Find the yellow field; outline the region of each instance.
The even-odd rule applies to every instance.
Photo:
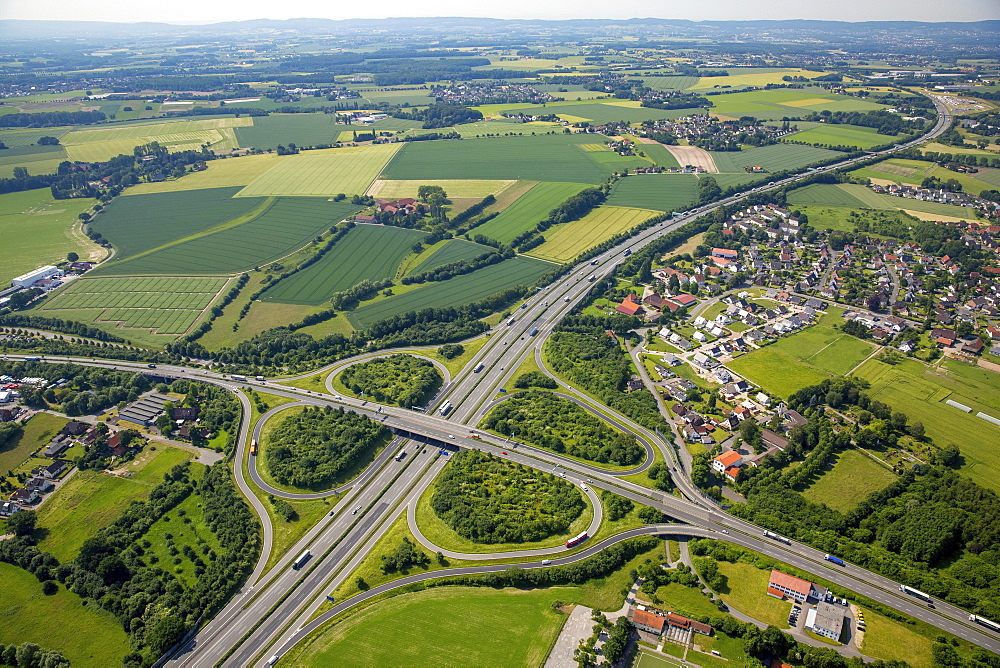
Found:
[[[545,243],[528,252],[527,255],[560,263],[569,261],[588,249],[618,234],[634,227],[652,216],[660,214],[656,211],[623,207],[601,206],[580,220],[555,226],[546,231],[543,235],[546,239]]]
[[[260,176],[236,195],[245,197],[274,196],[319,196],[343,193],[350,195],[365,193],[403,143],[318,150],[289,157]]]
[[[208,161],[206,170],[189,174],[177,180],[157,183],[148,183],[138,184],[124,191],[126,196],[132,195],[227,187],[246,186],[283,161],[297,157],[298,156],[278,156],[272,153]]]
[[[602,144],[579,144],[581,149],[587,152],[592,152],[605,151],[609,150],[608,147]]]
[[[173,151],[196,150],[203,144],[208,144],[215,149],[231,149],[237,147],[236,138],[232,128],[241,125],[250,125],[252,118],[224,118],[170,123],[153,123],[94,130],[81,130],[68,133],[61,139],[71,160],[87,162],[104,161],[120,154],[131,154],[134,147],[155,141]]]
[[[828,104],[829,100],[822,98],[810,98],[806,99],[783,102],[784,105],[796,107],[806,107],[812,105],[819,105]]]
[[[746,86],[763,86],[769,83],[782,84],[782,77],[786,75],[813,78],[821,76],[826,73],[795,68],[775,72],[763,73],[732,74],[728,76],[714,77],[703,77],[693,86],[688,90],[708,89],[725,86],[737,87]],[[738,72],[740,68],[728,68],[729,72]]]
[[[441,186],[450,198],[483,198],[491,194],[497,196],[517,182],[513,180],[376,180],[368,189],[366,194],[376,198],[391,199],[406,197],[417,197],[418,190],[421,185]]]

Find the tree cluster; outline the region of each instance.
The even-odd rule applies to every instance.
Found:
[[[69,668],[71,664],[61,653],[55,650],[45,649],[34,643],[26,642],[19,645],[8,645],[0,644],[0,666],[22,668]]]
[[[349,366],[341,375],[341,382],[355,394],[363,394],[378,402],[394,404],[407,408],[422,404],[441,386],[443,379],[434,364],[425,359],[403,354],[397,354]]]

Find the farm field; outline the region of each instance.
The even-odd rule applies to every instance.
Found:
[[[728,368],[769,392],[779,396],[786,397],[805,386],[816,384],[831,375],[817,368],[799,361],[770,347],[765,347],[732,361],[726,365]]]
[[[787,75],[811,78],[822,76],[824,72],[804,70],[800,68],[775,68],[727,67],[728,76],[708,77],[700,77],[696,83],[687,87],[694,92],[701,92],[705,89],[711,89],[725,86],[729,86],[734,88],[750,86],[762,87],[770,83],[777,84],[783,83],[782,77]]]
[[[552,609],[552,602],[558,598],[561,588],[524,591],[512,589],[494,590],[486,588],[440,587],[384,600],[361,610],[333,626],[327,626],[309,638],[292,657],[294,665],[320,665],[369,666],[375,665],[498,666],[542,665],[566,617]],[[425,625],[412,623],[415,618],[433,620],[434,633],[429,633]]]
[[[884,105],[866,101],[850,96],[833,94],[819,88],[807,88],[805,89],[790,89],[762,90],[709,96],[714,105],[711,110],[712,114],[738,118],[745,115],[750,115],[762,120],[779,120],[784,117],[797,117],[824,110],[837,111],[862,111],[884,109]]]
[[[395,153],[400,150],[400,143],[321,150],[289,157],[260,176],[238,193],[236,197],[255,197],[264,195],[307,196],[346,194],[360,194],[366,191]]]
[[[83,260],[96,260],[104,256],[105,250],[92,242],[80,231],[77,215],[90,207],[92,200],[79,199],[54,200],[49,189],[45,188],[0,195],[0,284],[8,288],[11,279],[41,266],[64,260],[68,252],[77,252]]]
[[[237,143],[231,129],[252,123],[252,118],[221,117],[208,119],[182,121],[126,124],[111,128],[73,130],[62,137],[61,141],[72,160],[89,162],[106,160],[120,154],[131,154],[134,147],[155,141],[173,150],[199,149],[202,144],[209,143],[214,148],[237,148]]]
[[[403,180],[432,179],[531,180],[601,184],[616,169],[590,159],[594,154],[582,151],[577,145],[604,141],[602,135],[555,135],[551,136],[494,138],[471,141],[430,141],[409,143],[399,151],[385,169],[382,178]]]
[[[126,277],[122,278],[82,278],[76,280],[50,300],[43,302],[40,311],[51,312],[52,317],[63,317],[62,311],[100,309],[100,314],[92,320],[96,323],[120,324],[123,328],[148,329],[158,335],[179,335],[186,332],[228,282],[227,278],[172,278],[158,277],[138,278]]]
[[[9,443],[4,449],[0,450],[0,481],[5,477],[7,472],[14,470],[19,466],[34,452],[48,443],[69,421],[63,418],[47,413],[38,412],[23,425],[23,432],[13,443]]]
[[[291,253],[357,210],[357,206],[347,203],[333,203],[324,198],[293,198],[277,198],[272,204],[250,220],[234,226],[222,226],[217,230],[176,243],[156,248],[141,256],[115,263],[99,269],[100,275],[181,275],[232,274],[270,263]]]
[[[430,283],[413,290],[364,306],[349,314],[348,318],[357,329],[363,329],[377,321],[410,311],[433,307],[459,306],[480,300],[507,289],[520,285],[530,285],[539,277],[556,268],[553,264],[526,257],[517,257],[478,270],[470,274],[455,277],[445,281]]]
[[[535,185],[492,220],[476,228],[471,234],[480,234],[506,244],[520,234],[532,228],[547,216],[550,211],[567,199],[583,190],[586,186],[582,184],[572,183],[544,182]]]
[[[841,206],[853,208],[868,208],[890,210],[904,210],[916,216],[932,219],[936,216],[947,216],[952,218],[974,220],[974,216],[965,208],[953,205],[892,196],[876,193],[865,186],[853,184],[811,184],[803,188],[790,191],[787,198],[788,204],[793,206],[801,204],[812,205]]]
[[[521,135],[542,134],[553,132],[562,133],[563,127],[560,123],[546,122],[521,123],[506,121],[481,121],[454,126],[454,130],[464,138],[476,138],[500,135],[505,135],[509,133]]]
[[[93,230],[100,233],[115,247],[116,254],[112,262],[119,263],[132,257],[201,233],[253,213],[257,209],[265,204],[266,200],[248,198],[236,199],[232,196],[239,191],[238,187],[196,190],[189,192],[174,192],[118,197],[89,224]]]
[[[53,128],[29,129],[12,129],[0,131],[0,140],[7,146],[11,148],[22,147],[37,149],[42,147],[37,146],[37,142],[40,137],[47,136],[52,136],[60,139],[72,129],[68,127],[51,127]]]
[[[490,247],[460,239],[451,239],[414,267],[408,274],[415,274],[432,270],[445,265],[462,260],[469,260],[494,250]]]
[[[795,133],[783,139],[785,141],[826,144],[835,146],[842,145],[854,146],[862,149],[866,149],[879,145],[894,142],[902,142],[906,140],[906,136],[902,135],[896,136],[878,134],[875,128],[847,125],[832,125],[822,124],[822,125]]]
[[[615,184],[612,191],[605,204],[609,206],[633,207],[664,212],[681,211],[687,209],[697,201],[698,197],[697,177],[692,174],[638,174],[619,179]]]
[[[528,253],[532,256],[557,262],[568,262],[586,250],[618,234],[636,226],[660,212],[645,209],[631,208],[605,205],[597,208],[579,220],[554,226],[544,233],[545,242]]]
[[[450,199],[476,198],[481,199],[491,194],[498,195],[514,185],[515,181],[507,180],[375,180],[365,194],[382,199],[395,199],[408,197],[417,198],[419,188],[423,185],[443,187]]]
[[[129,640],[120,623],[112,614],[101,610],[96,605],[84,605],[85,600],[60,585],[57,593],[49,597],[42,593],[42,585],[34,575],[15,565],[0,562],[0,579],[4,584],[4,596],[0,608],[6,619],[0,630],[0,643],[18,645],[24,642],[32,642],[44,648],[60,651],[73,666],[106,666],[119,665],[130,650]]]
[[[842,154],[834,151],[808,146],[789,144],[778,144],[732,152],[710,152],[714,160],[719,172],[747,173],[744,168],[748,166],[759,165],[769,172],[776,172],[804,167]]]
[[[915,360],[906,360],[896,365],[888,365],[874,358],[861,366],[855,374],[870,381],[872,385],[868,395],[909,416],[912,421],[921,421],[925,427],[925,434],[940,446],[955,445],[960,449],[964,461],[960,471],[984,487],[1000,492],[997,480],[998,467],[993,454],[995,444],[1000,441],[1000,428],[974,415],[978,410],[999,417],[997,410],[980,402],[982,387],[954,373],[940,375],[930,368]],[[945,404],[947,398],[971,407],[974,411],[971,415]]]
[[[52,174],[57,172],[60,162],[66,160],[68,156],[63,146],[23,146],[21,147],[9,147],[0,152],[0,178],[12,178],[15,167],[24,167],[30,175]]]
[[[815,503],[822,503],[835,510],[845,512],[851,509],[870,494],[886,487],[896,479],[896,475],[874,461],[859,450],[851,449],[834,454],[835,463],[832,469],[827,470],[812,484],[802,492],[805,497]]]
[[[638,154],[642,155],[653,161],[657,165],[665,168],[680,167],[679,163],[672,153],[668,150],[666,146],[657,143],[649,144],[644,143],[640,146],[636,147]]]
[[[322,113],[297,113],[295,114],[273,114],[266,116],[251,117],[251,123],[247,123],[237,129],[235,135],[240,148],[252,147],[260,149],[274,149],[279,145],[286,146],[290,143],[303,147],[334,144],[342,131],[350,130],[349,126],[335,123],[338,115]],[[263,100],[257,103],[238,104],[237,106],[264,107]],[[324,104],[329,104],[324,98],[320,98]]]
[[[279,282],[265,292],[261,298],[268,301],[317,306],[330,299],[333,294],[347,289],[365,280],[377,280],[394,277],[401,261],[410,251],[411,245],[427,237],[426,233],[416,230],[378,225],[357,225],[322,258],[311,266]]]
[[[700,77],[676,75],[677,76],[642,76],[641,79],[646,86],[655,90],[686,90],[692,88],[699,82]]]
[[[182,178],[154,183],[141,183],[124,190],[123,196],[207,189],[242,187],[247,185],[278,164],[295,156],[278,156],[274,153],[256,155],[248,155],[235,158],[216,159],[208,162],[206,170],[185,174]]]
[[[751,183],[764,181],[768,178],[768,174],[743,172],[741,173],[718,173],[699,175],[699,178],[711,177],[716,181],[723,190],[729,187],[740,186]]]

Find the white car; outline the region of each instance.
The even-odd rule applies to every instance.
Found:
[[[549,565],[551,564],[551,560],[547,559],[546,559],[542,561],[542,565]]]

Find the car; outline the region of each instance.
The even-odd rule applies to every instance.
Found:
[[[542,565],[548,565],[552,563],[550,559],[546,559],[542,561]]]
[[[147,368],[153,369],[157,368],[157,365],[153,364],[147,364]]]
[[[449,438],[453,440],[456,438],[454,435],[449,435]]]
[[[502,455],[508,455],[508,452],[506,451],[502,451]]]
[[[728,535],[729,533],[729,531],[724,529],[722,531],[723,534]]]
[[[361,506],[358,506],[353,510],[352,515],[356,515],[361,509]]]
[[[566,476],[565,472],[560,472],[559,475],[560,477],[565,478],[566,478]]]

